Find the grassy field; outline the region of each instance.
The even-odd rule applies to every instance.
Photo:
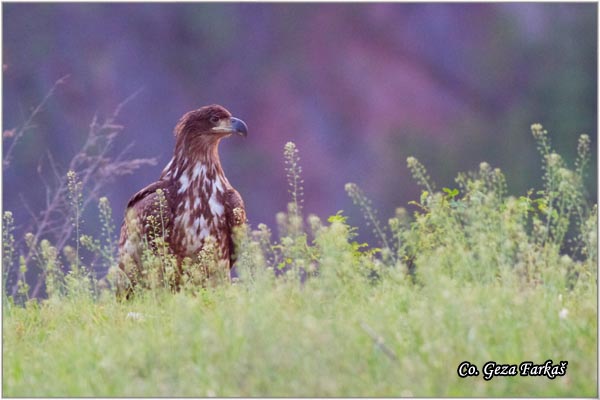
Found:
[[[340,212],[323,222],[313,215],[302,219],[301,190],[294,186],[299,170],[297,152],[291,144],[286,151],[293,200],[287,213],[279,213],[277,241],[265,225],[247,231],[241,242],[242,252],[237,264],[238,276],[232,283],[205,282],[204,289],[191,284],[175,295],[156,281],[148,283],[154,290],[140,290],[132,300],[119,303],[105,280],[96,281],[80,266],[64,276],[53,266],[62,259],[48,243],[37,244],[49,279],[49,298],[43,301],[27,300],[26,292],[3,302],[3,395],[28,397],[111,396],[196,396],[395,396],[597,397],[597,208],[586,203],[581,185],[586,156],[586,137],[580,139],[578,160],[572,170],[548,147],[546,132],[536,125],[532,130],[542,153],[544,173],[543,189],[520,197],[508,196],[502,173],[483,162],[477,171],[457,177],[457,188],[436,190],[420,162],[410,157],[407,165],[424,190],[420,200],[412,204],[414,215],[401,208],[385,225],[378,220],[367,198],[355,184],[345,186],[380,241],[376,247],[355,243],[355,231]],[[526,361],[543,365],[547,360],[569,362],[564,376],[500,376],[484,380],[484,363],[517,364]],[[461,378],[456,371],[464,360],[476,365],[480,375]]]

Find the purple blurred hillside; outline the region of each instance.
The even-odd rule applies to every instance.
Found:
[[[380,4],[202,3],[143,4],[95,3],[4,3],[3,8],[3,132],[19,126],[59,78],[70,73],[35,121],[36,125],[15,148],[14,161],[4,169],[3,209],[12,210],[21,229],[30,221],[22,197],[34,211],[44,207],[44,188],[38,179],[37,166],[49,151],[63,168],[83,142],[93,115],[108,116],[120,102],[141,88],[141,92],[122,110],[120,121],[125,127],[119,146],[134,142],[131,157],[157,157],[160,164],[121,178],[106,190],[118,226],[129,196],[156,178],[173,153],[173,126],[184,112],[207,104],[220,103],[249,125],[247,140],[232,138],[222,143],[221,156],[227,177],[245,198],[250,223],[274,225],[275,212],[285,209],[288,198],[282,152],[285,142],[294,140],[300,151],[305,179],[305,209],[324,218],[343,209],[353,224],[364,226],[360,214],[343,191],[345,182],[356,182],[371,198],[385,221],[395,209],[418,197],[419,190],[406,167],[406,157],[413,155],[425,164],[439,188],[456,186],[453,180],[458,172],[475,168],[484,160],[506,172],[510,192],[517,194],[541,185],[540,160],[528,127],[539,121],[549,130],[555,148],[573,162],[578,134],[587,133],[597,145],[597,3]],[[596,153],[589,178],[590,200],[596,200]],[[86,220],[86,229],[94,229],[94,210]],[[367,227],[360,230],[368,238]]]

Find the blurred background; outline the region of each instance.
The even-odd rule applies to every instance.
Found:
[[[51,152],[62,173],[83,143],[94,115],[108,117],[123,100],[142,89],[121,111],[118,123],[125,126],[114,151],[132,142],[131,157],[156,157],[159,163],[120,177],[104,191],[114,208],[115,223],[119,226],[126,202],[134,192],[156,179],[173,153],[173,126],[183,113],[207,104],[220,103],[250,126],[248,139],[232,138],[221,143],[221,157],[228,178],[244,197],[250,222],[255,227],[261,221],[274,228],[276,211],[285,210],[288,197],[282,151],[286,141],[294,141],[299,147],[305,182],[305,211],[325,217],[343,209],[364,239],[370,238],[359,211],[345,194],[344,183],[355,182],[368,194],[385,222],[395,208],[419,197],[419,190],[406,166],[406,157],[414,156],[424,163],[438,187],[454,187],[457,172],[476,169],[482,160],[506,172],[509,192],[519,195],[542,185],[540,161],[529,127],[538,121],[548,129],[555,149],[573,162],[579,134],[589,133],[595,150],[597,135],[597,4],[521,3],[453,4],[282,4],[233,4],[3,3],[3,133],[21,126],[59,78],[70,75],[55,91],[14,149],[12,161],[3,168],[3,209],[13,211],[20,236],[31,218],[25,206],[36,212],[44,207],[45,191],[37,169]],[[588,185],[590,201],[596,201],[596,152],[594,150]],[[92,232],[97,224],[97,212],[94,206],[82,229]]]

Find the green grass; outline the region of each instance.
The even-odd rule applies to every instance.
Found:
[[[40,259],[51,265],[52,289],[49,299],[41,302],[26,299],[25,293],[3,303],[3,395],[25,397],[116,396],[174,397],[241,396],[408,396],[597,397],[597,208],[586,205],[578,167],[570,169],[548,149],[544,162],[544,188],[521,197],[507,196],[503,174],[483,162],[479,171],[458,176],[458,188],[436,192],[423,166],[412,157],[407,164],[424,190],[412,217],[402,208],[385,225],[379,221],[366,196],[355,184],[346,185],[350,196],[360,206],[380,243],[380,249],[355,243],[356,230],[340,212],[324,222],[311,215],[303,222],[297,150],[286,148],[291,158],[288,169],[293,202],[286,213],[277,214],[279,238],[276,242],[264,224],[244,235],[238,265],[240,277],[232,283],[200,288],[191,284],[175,295],[163,287],[139,291],[131,301],[119,302],[111,291],[87,275],[83,264],[66,276],[60,276],[54,265],[60,258],[47,242],[39,246]],[[526,360],[541,364],[548,360],[569,362],[566,374],[555,378],[513,376],[483,380],[482,368],[487,361],[517,365]],[[480,376],[460,378],[456,371],[462,361],[469,361],[479,369]],[[533,130],[543,156],[545,133]],[[273,270],[288,270],[276,277]]]
[[[348,287],[331,287],[315,279],[303,287],[263,277],[253,284],[239,284],[201,292],[198,296],[162,294],[119,305],[110,297],[97,302],[81,300],[10,309],[4,316],[4,361],[3,384],[4,396],[124,396],[495,396],[560,396],[595,397],[597,393],[596,288],[559,295],[541,285],[535,288],[509,287],[499,284],[481,285],[442,279],[436,287],[416,288],[399,276],[391,276],[374,286],[356,283]],[[551,380],[544,377],[497,377],[486,383],[481,377],[458,378],[456,370],[460,362],[469,360],[480,368],[488,360],[516,364],[526,360],[542,363],[548,359],[569,361],[567,375]],[[363,323],[376,332],[397,358],[388,357],[365,331]],[[143,319],[127,318],[130,312],[141,313]],[[558,318],[563,307],[570,311],[565,319]]]

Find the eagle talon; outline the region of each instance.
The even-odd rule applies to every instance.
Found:
[[[244,209],[240,208],[241,207],[237,207],[233,209],[234,220],[234,224],[236,225],[240,225],[246,222],[246,217]]]

